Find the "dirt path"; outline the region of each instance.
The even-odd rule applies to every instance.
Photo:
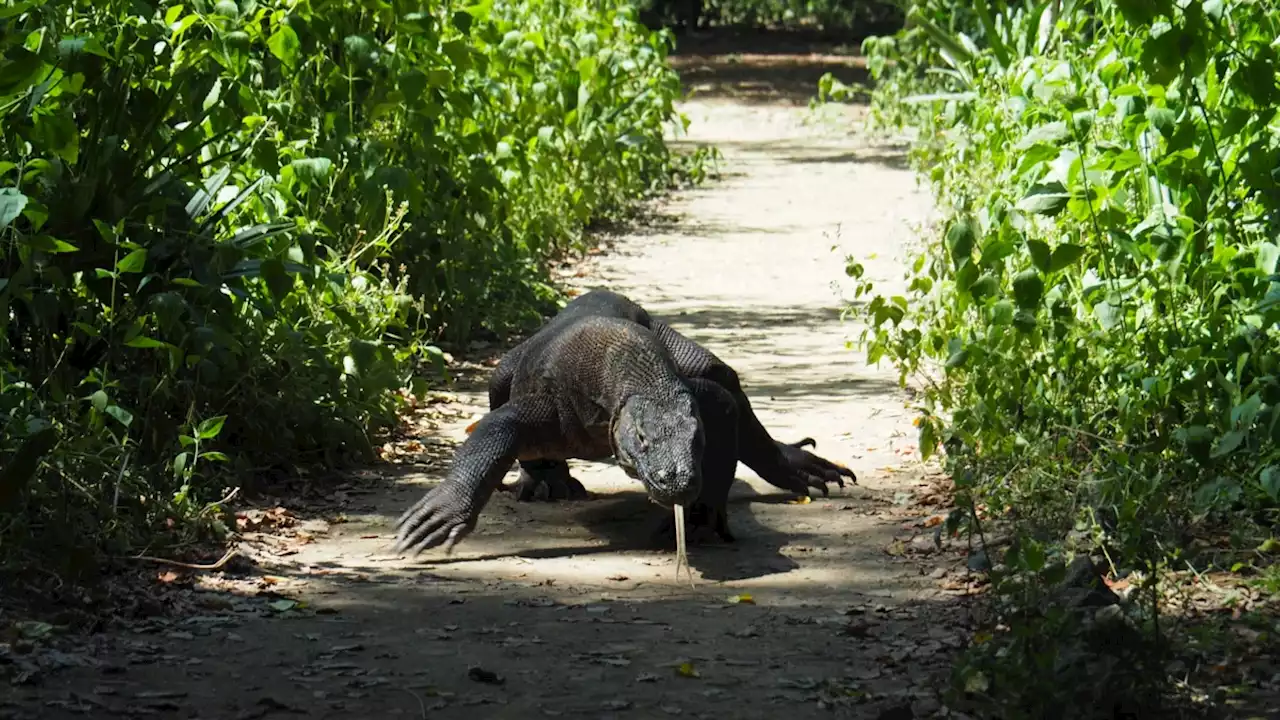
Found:
[[[915,461],[915,430],[890,371],[867,368],[843,343],[855,331],[838,313],[844,251],[857,251],[876,281],[898,282],[911,222],[923,221],[930,208],[897,151],[865,142],[842,126],[812,125],[778,86],[812,59],[694,58],[682,60],[689,81],[714,96],[685,103],[695,140],[715,142],[726,155],[724,180],[674,198],[663,208],[670,221],[619,239],[613,250],[578,271],[581,288],[606,285],[625,292],[737,367],[764,425],[780,440],[814,436],[819,454],[850,464],[862,484],[796,505],[741,465],[730,512],[738,544],[701,543],[690,548],[697,587],[676,581],[673,554],[643,548],[642,525],[651,509],[636,484],[611,465],[576,463],[575,474],[599,497],[575,504],[517,505],[506,495],[495,496],[475,533],[447,560],[435,551],[415,563],[386,554],[395,516],[442,474],[444,460],[392,483],[354,480],[344,491],[345,516],[308,520],[279,535],[254,536],[257,570],[202,575],[190,585],[188,613],[137,620],[128,631],[97,635],[94,648],[59,655],[14,689],[12,706],[0,699],[0,716],[55,718],[84,715],[225,718],[277,717],[367,718],[699,717],[942,717],[931,689],[962,636],[964,615],[954,601],[961,565],[952,549],[936,552],[925,520],[935,512],[911,499],[927,480]],[[424,442],[446,450],[485,403],[480,377],[435,410],[456,411]],[[735,74],[717,86],[716,67],[731,67]],[[483,682],[486,671],[502,676],[502,684]],[[222,591],[256,589],[248,598]]]

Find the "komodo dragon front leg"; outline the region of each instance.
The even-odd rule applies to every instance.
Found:
[[[588,498],[590,494],[581,483],[571,475],[567,462],[562,460],[538,460],[520,460],[520,479],[511,486],[499,485],[500,491],[516,490],[518,501],[524,502],[536,500],[579,500]],[[501,359],[490,379],[488,389],[490,411],[505,405],[510,396],[511,385],[527,345],[517,345]],[[468,433],[477,425],[468,427]]]
[[[501,482],[503,477],[520,455],[539,447],[547,437],[554,437],[559,428],[554,405],[530,399],[509,402],[489,413],[475,424],[473,431],[459,448],[446,478],[401,515],[397,522],[398,536],[394,551],[415,554],[441,544],[446,544],[446,552],[451,552],[454,545],[473,530],[482,509]]]

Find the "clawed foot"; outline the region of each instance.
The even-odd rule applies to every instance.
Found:
[[[534,473],[527,467],[521,467],[520,479],[511,485],[500,486],[502,490],[515,493],[517,502],[533,502],[576,501],[588,499],[592,496],[578,480],[570,475],[567,465],[561,466],[533,466]]]
[[[853,485],[857,483],[856,475],[848,468],[806,451],[804,447],[816,447],[816,441],[812,438],[805,438],[793,443],[776,442],[783,459],[782,466],[766,480],[777,486],[788,488],[799,494],[807,494],[810,488],[820,489],[824,497],[829,495],[828,483],[834,483],[842,489],[845,485],[843,478],[847,477]]]
[[[397,522],[397,538],[393,548],[395,552],[416,556],[425,550],[445,543],[446,555],[451,554],[453,547],[475,528],[478,513],[472,511],[472,503],[447,486],[438,486],[430,491],[401,515]]]
[[[716,509],[703,503],[695,503],[685,509],[686,530],[691,536],[698,527],[706,527],[712,529],[722,541],[731,543],[736,541],[727,524],[727,513],[724,508]],[[674,512],[668,509],[658,517],[651,535],[652,542],[671,547],[675,547],[675,523]]]

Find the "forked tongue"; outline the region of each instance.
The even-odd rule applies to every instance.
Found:
[[[683,506],[679,504],[673,504],[676,540],[676,574],[678,580],[682,564],[688,574],[691,587],[695,587],[691,568],[688,562],[684,510]]]

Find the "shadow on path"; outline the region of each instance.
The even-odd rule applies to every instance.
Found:
[[[673,67],[680,73],[684,87],[696,97],[728,99],[747,104],[771,104],[806,105],[816,94],[820,77],[829,72],[844,83],[871,83],[863,58],[848,51],[858,46],[811,34],[797,33],[771,33],[724,29],[707,33],[677,38],[677,47],[670,60]]]

